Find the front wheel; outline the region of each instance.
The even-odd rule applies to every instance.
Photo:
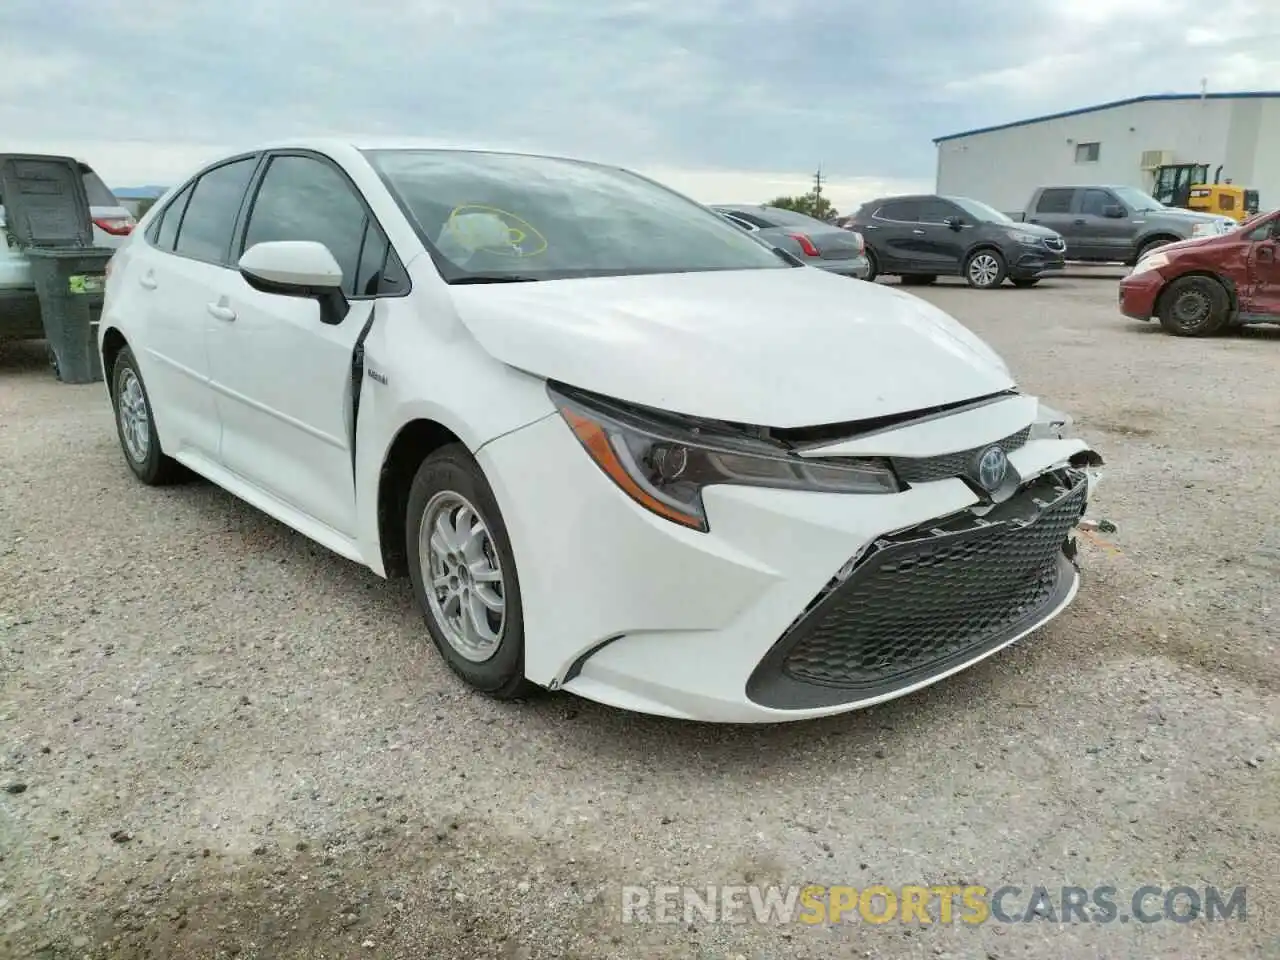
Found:
[[[1208,276],[1189,276],[1175,280],[1160,297],[1158,311],[1161,324],[1167,332],[1179,336],[1195,337],[1212,335],[1220,331],[1226,323],[1230,309],[1230,301],[1226,290],[1220,282]]]
[[[526,697],[536,689],[524,676],[524,637],[521,596],[513,552],[497,502],[480,468],[464,447],[455,443],[433,453],[421,464],[410,489],[406,520],[406,537],[412,586],[432,640],[450,668],[470,686],[499,700]]]
[[[964,272],[967,283],[972,287],[982,289],[992,289],[1000,286],[1007,273],[1007,265],[1004,258],[998,251],[990,249],[982,249],[973,253],[966,262]]]

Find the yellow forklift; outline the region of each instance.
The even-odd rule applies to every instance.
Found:
[[[1259,191],[1233,184],[1231,180],[1221,181],[1222,164],[1215,169],[1213,182],[1209,183],[1209,164],[1183,163],[1164,165],[1155,169],[1152,196],[1164,205],[1225,216],[1240,222],[1259,212]]]

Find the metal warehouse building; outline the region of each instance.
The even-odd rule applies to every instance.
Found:
[[[1220,166],[1222,180],[1258,190],[1261,210],[1280,208],[1280,92],[1221,93],[1148,95],[936,138],[938,193],[971,196],[1009,213],[1022,210],[1036,187],[1051,184],[1072,186],[1096,184],[1129,185],[1151,192],[1156,167],[1182,163],[1208,163],[1211,179]]]

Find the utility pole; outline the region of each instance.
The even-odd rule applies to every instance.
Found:
[[[816,214],[821,210],[822,195],[822,187],[823,179],[820,165],[815,173],[813,193],[815,199],[814,206]]]

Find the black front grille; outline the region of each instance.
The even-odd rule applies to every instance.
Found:
[[[884,694],[946,671],[1034,625],[1064,599],[1074,580],[1074,570],[1063,549],[1068,536],[1086,507],[1087,480],[1075,470],[1040,477],[1014,497],[980,517],[968,511],[945,520],[876,541],[845,582],[834,581],[760,663],[748,684],[748,694],[759,703],[782,708],[827,705]]]
[[[921,483],[968,475],[979,454],[991,445],[984,446],[943,455],[921,458],[892,458],[892,464],[900,479],[908,483]],[[1029,437],[1030,430],[1029,426],[995,443],[1008,453],[1024,445]]]

